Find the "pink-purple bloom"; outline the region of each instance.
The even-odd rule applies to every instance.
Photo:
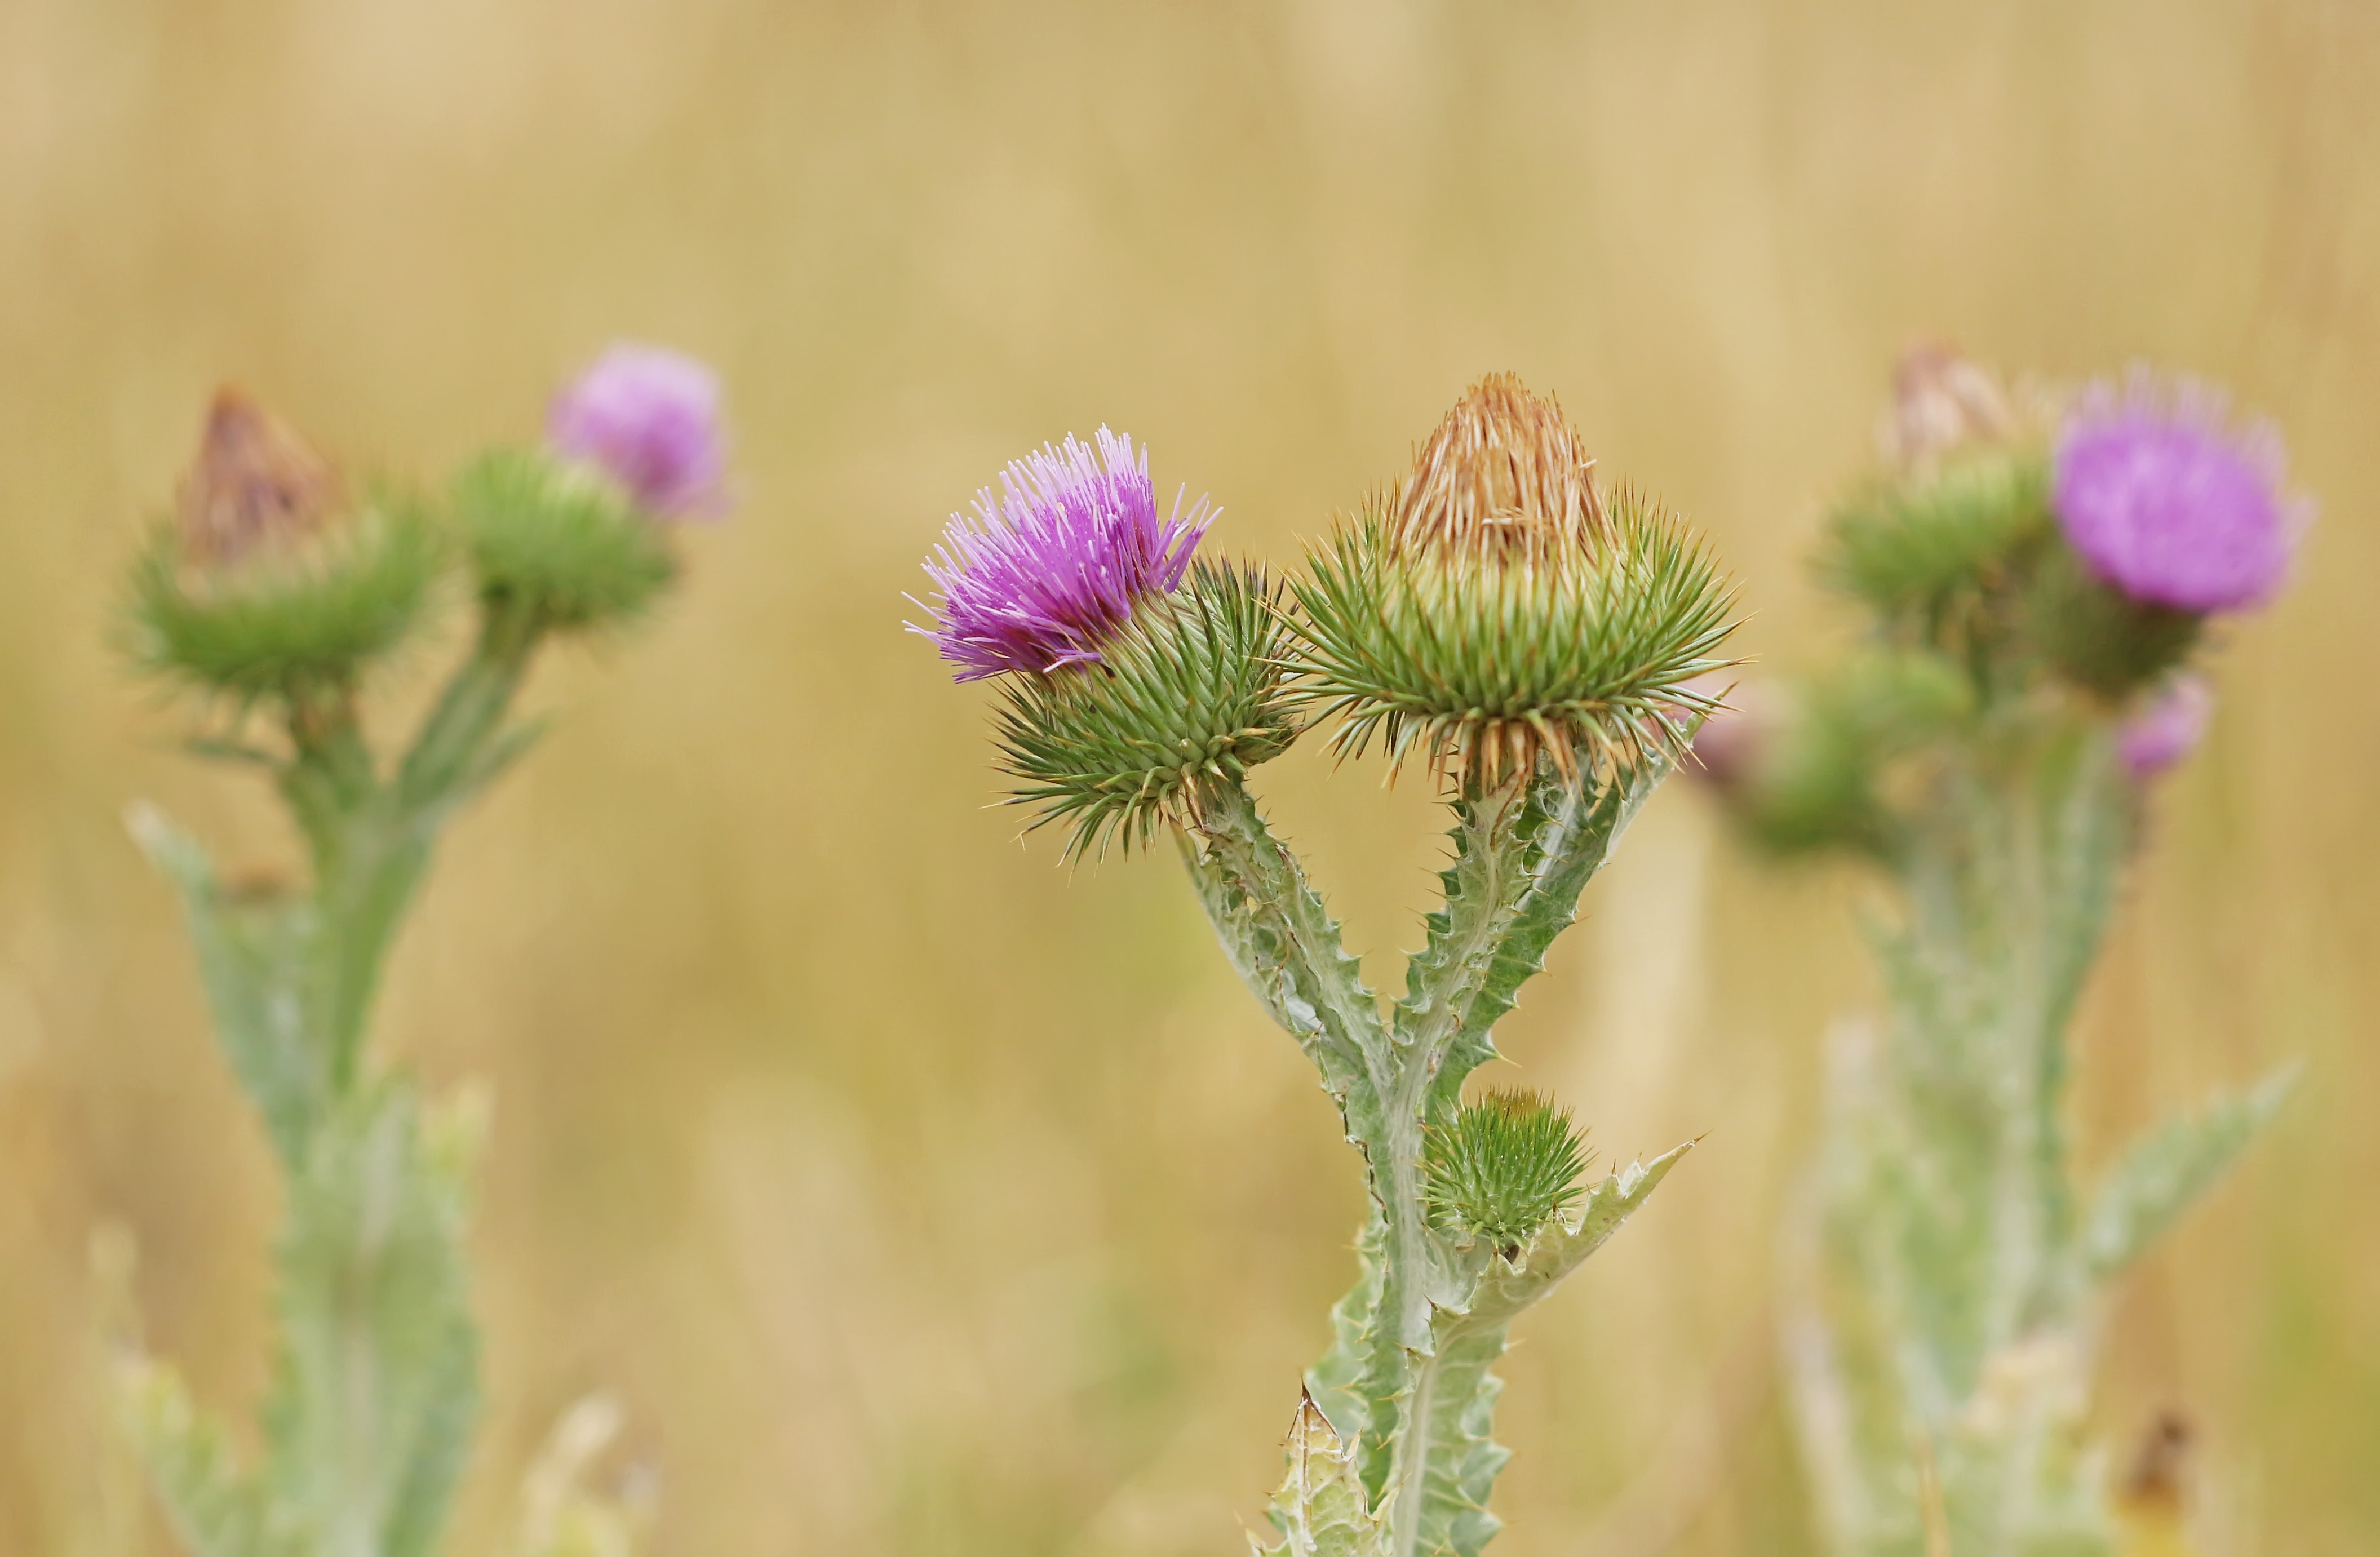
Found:
[[[2191,380],[2166,386],[2136,371],[2121,393],[2107,383],[2091,386],[2069,418],[2057,448],[2052,501],[2066,535],[2094,574],[2136,601],[2195,614],[2238,609],[2267,600],[2282,582],[2304,513],[2284,492],[2284,459],[2277,435],[2266,425],[2241,432],[2230,426],[2220,394]]]
[[[710,517],[724,508],[725,446],[719,380],[709,367],[693,358],[663,348],[625,342],[614,344],[557,394],[548,408],[548,444],[559,455],[598,468],[624,487],[641,506],[659,518]]]
[[[2135,781],[2147,781],[2183,760],[2203,742],[2213,707],[2213,692],[2204,676],[2185,673],[2168,683],[2128,720],[2118,735],[2119,755]]]
[[[933,627],[912,627],[933,639],[962,682],[1010,672],[1047,673],[1066,665],[1099,661],[1100,644],[1127,622],[1136,603],[1177,588],[1214,512],[1203,496],[1185,514],[1178,493],[1171,518],[1159,518],[1145,450],[1102,426],[1096,436],[1096,452],[1073,437],[1011,463],[1000,476],[1001,497],[987,487],[978,493],[972,517],[954,515],[924,570],[941,591]]]

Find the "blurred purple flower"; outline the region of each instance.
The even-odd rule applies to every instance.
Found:
[[[614,344],[555,395],[548,410],[548,444],[559,455],[592,466],[620,483],[648,512],[663,518],[710,517],[723,511],[725,444],[720,414],[721,390],[715,372],[698,359],[667,349],[625,342]]]
[[[1690,748],[1694,761],[1686,765],[1686,773],[1723,792],[1736,789],[1750,782],[1775,743],[1784,713],[1775,688],[1765,685],[1743,685],[1730,673],[1708,673],[1685,683],[1688,689],[1727,701],[1706,718],[1694,736]]]
[[[2202,742],[2212,712],[2213,693],[2203,676],[2186,674],[2171,680],[2125,723],[2118,736],[2119,757],[2135,781],[2149,780],[2186,759]]]
[[[935,626],[910,629],[930,637],[961,682],[1014,671],[1045,673],[1067,664],[1098,661],[1099,643],[1126,622],[1136,602],[1174,590],[1214,513],[1204,496],[1184,515],[1178,493],[1172,518],[1159,519],[1145,452],[1103,426],[1096,435],[1097,454],[1070,434],[1062,448],[1048,447],[1009,465],[1000,477],[1002,498],[987,487],[978,493],[973,517],[954,515],[924,570],[941,592],[933,611]]]
[[[2228,426],[2220,393],[2191,380],[2166,386],[2136,371],[2120,395],[2108,383],[2093,384],[2069,417],[2057,450],[2052,502],[2067,537],[2095,574],[2138,602],[2201,614],[2260,604],[2280,585],[2306,513],[2283,493],[2284,456],[2277,436],[2267,424],[2240,432]]]

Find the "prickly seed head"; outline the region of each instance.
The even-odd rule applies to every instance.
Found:
[[[1557,1214],[1577,1203],[1588,1159],[1583,1137],[1572,1126],[1570,1113],[1534,1090],[1517,1089],[1488,1092],[1426,1131],[1424,1195],[1434,1223],[1452,1235],[1481,1239],[1513,1258]]]
[[[2231,424],[2224,396],[2208,385],[2186,380],[2167,383],[2137,371],[2120,391],[2108,383],[2091,386],[2072,410],[2057,445],[2052,505],[2069,541],[2094,575],[2143,604],[2201,614],[2253,606],[2268,599],[2282,582],[2310,509],[2285,491],[2285,458],[2277,435],[2268,425],[2240,430]]]
[[[1258,572],[1201,562],[1177,591],[1145,600],[1120,627],[1099,639],[1099,659],[1010,677],[1003,685],[995,734],[1003,771],[1019,782],[1010,801],[1039,808],[1033,828],[1063,821],[1071,828],[1070,855],[1079,856],[1114,843],[1145,845],[1160,825],[1195,823],[1208,795],[1288,748],[1298,730],[1280,690],[1285,633],[1275,588]]]
[[[201,569],[228,567],[254,552],[292,548],[320,531],[341,506],[341,485],[334,468],[295,430],[240,389],[226,384],[217,390],[209,410],[198,455],[184,478],[176,499],[176,520],[184,561]]]
[[[1297,695],[1304,704],[1342,721],[1332,742],[1342,756],[1360,754],[1377,738],[1395,766],[1415,757],[1467,787],[1493,788],[1548,766],[1572,782],[1681,750],[1684,726],[1665,713],[1708,712],[1713,700],[1687,684],[1719,665],[1730,601],[1706,555],[1676,518],[1628,492],[1608,505],[1594,492],[1592,466],[1557,407],[1500,375],[1475,386],[1419,452],[1411,479],[1311,553],[1309,577],[1295,582]]]
[[[1011,463],[1000,476],[1001,494],[983,489],[969,517],[954,515],[925,570],[940,592],[931,627],[911,627],[931,639],[961,682],[1015,672],[1042,674],[1102,659],[1104,642],[1126,625],[1137,606],[1174,590],[1214,514],[1204,496],[1184,512],[1178,493],[1170,517],[1160,518],[1145,451],[1102,426],[1090,447],[1072,438]]]

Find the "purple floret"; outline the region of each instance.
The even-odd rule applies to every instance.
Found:
[[[1184,514],[1179,493],[1171,518],[1160,520],[1144,451],[1102,426],[1096,436],[1097,453],[1073,437],[1011,463],[1000,476],[1002,497],[984,488],[970,517],[954,515],[925,570],[941,592],[932,627],[912,627],[933,639],[962,682],[1010,672],[1049,673],[1064,665],[1099,661],[1100,644],[1125,623],[1136,602],[1176,589],[1214,512],[1203,496]]]
[[[2213,692],[2203,677],[2185,674],[2165,687],[2126,722],[2119,735],[2119,753],[2127,770],[2136,781],[2146,781],[2177,764],[2192,753],[2204,738],[2213,708]]]
[[[659,347],[617,342],[556,395],[548,409],[547,434],[550,446],[562,456],[597,468],[622,485],[642,507],[660,518],[713,516],[724,508],[725,441],[721,422],[719,381],[710,367],[689,357]]]
[[[2269,598],[2284,579],[2303,514],[2283,493],[2284,461],[2277,436],[2266,426],[2238,433],[2227,426],[2222,398],[2209,388],[2186,381],[2169,390],[2137,373],[2120,395],[2108,384],[2093,385],[2069,419],[2057,450],[2052,502],[2067,537],[2093,572],[2136,601],[2201,614],[2254,605]]]

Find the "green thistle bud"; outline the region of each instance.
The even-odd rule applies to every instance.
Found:
[[[1458,1108],[1447,1121],[1427,1128],[1424,1153],[1425,1199],[1434,1224],[1450,1233],[1484,1240],[1512,1259],[1556,1215],[1578,1203],[1588,1160],[1583,1136],[1573,1129],[1570,1113],[1533,1089],[1495,1090]]]
[[[1073,829],[1068,854],[1077,857],[1113,841],[1145,845],[1160,824],[1194,822],[1208,792],[1287,749],[1299,730],[1282,698],[1281,658],[1286,635],[1274,588],[1260,572],[1201,562],[1178,590],[1147,599],[1098,646],[1099,659],[1039,674],[1018,674],[1004,682],[996,734],[1003,771],[1022,782],[1010,799],[1042,808],[1035,828],[1065,820]]]
[[[1704,551],[1676,518],[1625,493],[1608,513],[1594,489],[1592,466],[1557,407],[1500,374],[1475,385],[1418,454],[1411,479],[1310,555],[1311,578],[1296,582],[1298,699],[1342,720],[1332,744],[1342,755],[1361,755],[1377,736],[1395,767],[1417,754],[1469,788],[1494,789],[1547,763],[1571,780],[1628,769],[1656,752],[1677,755],[1695,717],[1718,706],[1708,692],[1687,684],[1727,663],[1716,657],[1728,630],[1730,598]]]
[[[296,432],[239,391],[225,388],[212,405],[199,456],[182,484],[173,523],[159,526],[133,564],[130,589],[132,653],[143,668],[247,700],[273,695],[298,702],[351,687],[363,667],[397,646],[419,623],[445,558],[437,531],[415,506],[381,498],[350,504],[333,468]]]
[[[627,620],[644,612],[677,576],[678,563],[665,529],[637,504],[628,491],[594,469],[527,450],[508,449],[489,453],[466,467],[455,479],[452,500],[483,599],[515,604],[552,629],[567,631]]]
[[[2049,466],[2044,451],[1984,444],[1968,446],[1918,474],[1883,478],[1860,491],[1833,515],[1817,566],[1826,581],[1864,601],[1888,621],[1925,623],[1938,632],[1946,614],[1955,612],[1960,595],[1998,588],[2051,538],[2055,528],[2048,505]]]

